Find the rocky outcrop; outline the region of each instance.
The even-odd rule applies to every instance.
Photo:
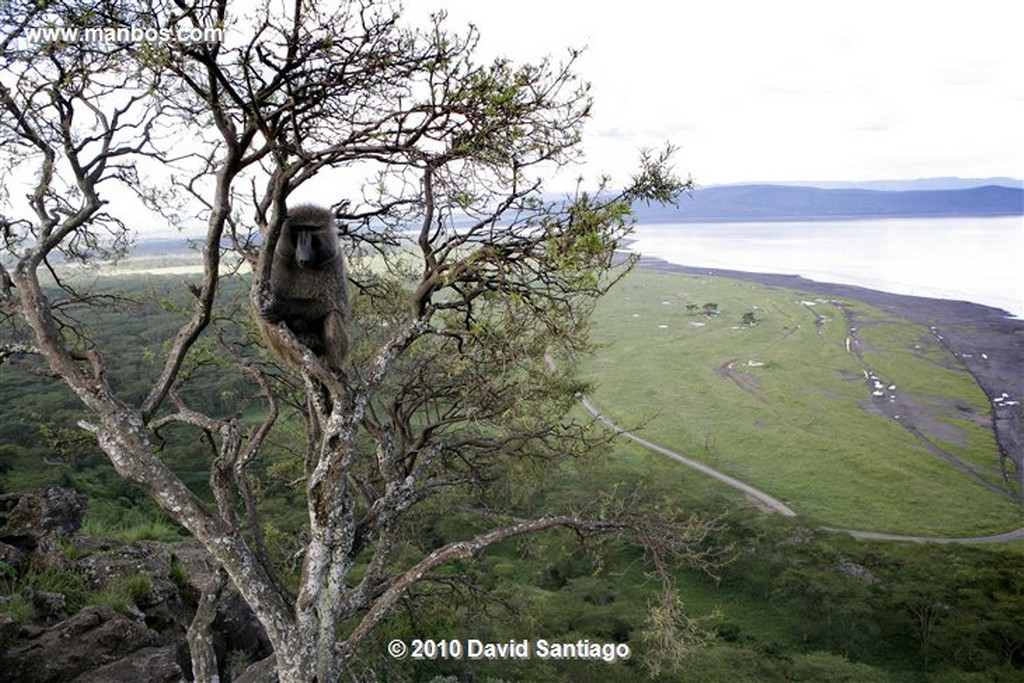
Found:
[[[84,515],[86,503],[85,496],[67,489],[52,487],[40,493],[14,493],[0,495],[0,562],[19,571],[30,558],[35,558],[44,563],[60,562],[65,558],[57,544],[57,539],[70,537],[80,529]]]
[[[36,494],[11,494],[0,496],[0,573],[7,595],[0,594],[0,683],[70,682],[75,683],[102,683],[176,682],[191,679],[191,663],[185,636],[200,596],[215,578],[216,564],[199,543],[142,541],[126,545],[89,537],[67,539],[80,528],[85,501],[80,495],[59,488]],[[249,608],[234,590],[226,590],[222,596],[211,631],[223,682],[232,680],[228,661],[238,667],[267,657],[271,652],[264,631]],[[31,576],[58,569],[74,579],[75,595],[40,589]],[[21,610],[9,609],[17,600]],[[74,548],[69,556],[61,548]]]
[[[111,663],[89,671],[73,679],[72,683],[109,683],[122,681],[140,683],[178,683],[186,679],[177,661],[179,655],[173,646],[147,647],[141,648]]]
[[[152,649],[159,639],[159,635],[147,627],[143,621],[120,614],[109,608],[89,605],[73,616],[40,633],[35,637],[22,640],[3,655],[4,665],[0,680],[44,682],[83,680],[82,676],[113,665],[144,649]],[[162,681],[182,680],[181,670],[176,661],[170,661],[168,667],[155,678],[107,678],[102,680],[113,681],[143,680]]]

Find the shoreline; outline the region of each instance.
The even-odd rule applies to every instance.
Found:
[[[1024,319],[1024,281],[1014,257],[1024,246],[1024,233],[1016,217],[973,217],[969,219],[903,218],[860,220],[861,227],[849,227],[850,220],[769,223],[733,222],[721,226],[714,223],[638,224],[620,246],[624,250],[660,258],[673,263],[728,270],[799,275],[814,281],[844,284],[903,295],[946,300],[964,300],[1005,310],[1008,316]]]
[[[889,293],[859,286],[815,281],[796,275],[761,273],[680,265],[653,257],[641,256],[636,265],[641,268],[673,273],[719,277],[755,283],[760,285],[797,290],[820,296],[858,301],[927,327],[965,370],[972,376],[989,400],[993,429],[1002,456],[1014,464],[1008,468],[1016,479],[1015,489],[1018,496],[1024,496],[1024,406],[1020,403],[1024,395],[1024,319],[1010,317],[1008,311],[976,303]]]

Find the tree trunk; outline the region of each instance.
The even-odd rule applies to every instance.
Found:
[[[216,616],[218,601],[227,582],[227,574],[221,569],[215,573],[210,585],[204,590],[197,606],[196,612],[186,634],[192,662],[193,679],[196,683],[219,682],[219,677],[216,654],[213,645],[210,627]]]

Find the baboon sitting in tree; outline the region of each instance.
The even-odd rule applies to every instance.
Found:
[[[349,314],[350,291],[345,260],[339,248],[336,221],[329,210],[313,205],[301,205],[289,210],[276,245],[271,269],[269,306],[260,314],[261,332],[269,348],[283,361],[297,370],[301,368],[301,358],[280,342],[278,335],[268,332],[269,325],[284,322],[298,340],[324,361],[333,370],[340,369],[347,353],[347,338],[344,326]]]

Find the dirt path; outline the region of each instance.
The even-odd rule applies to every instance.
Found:
[[[757,489],[752,486],[697,461],[685,457],[677,452],[651,442],[621,428],[601,413],[591,400],[585,396],[581,396],[581,403],[596,419],[613,431],[645,447],[691,468],[701,472],[745,493],[758,507],[790,517],[795,517],[796,513],[784,503],[764,492]]]
[[[951,544],[981,544],[1011,542],[1024,540],[1024,527],[1004,533],[989,536],[960,538],[950,537],[931,537],[904,535],[858,530],[826,528],[823,530],[849,534],[857,538],[876,540],[924,543]]]
[[[764,511],[781,514],[788,517],[796,517],[797,513],[784,503],[768,494],[746,483],[699,462],[686,457],[679,453],[638,436],[620,427],[602,413],[588,396],[580,396],[581,403],[597,420],[616,433],[629,439],[651,450],[707,475],[745,493],[753,504]],[[875,540],[924,543],[955,544],[979,544],[1009,542],[1024,540],[1024,527],[999,534],[979,537],[936,537],[894,534],[881,532],[840,528],[822,527],[823,530],[838,533],[845,533],[857,538]]]

